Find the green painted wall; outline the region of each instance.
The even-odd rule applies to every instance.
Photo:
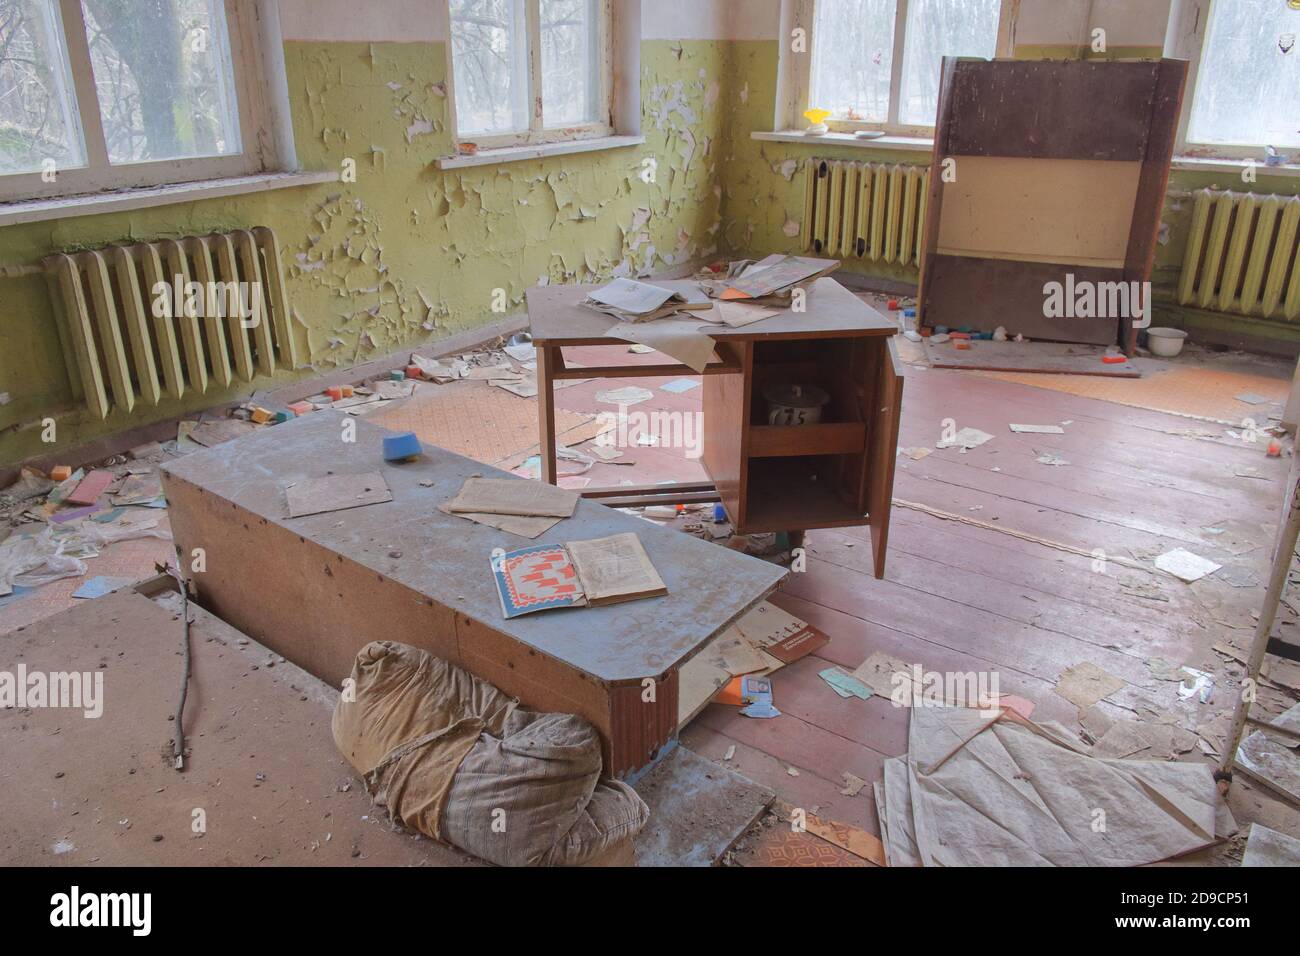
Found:
[[[443,44],[286,42],[284,51],[299,164],[307,170],[339,170],[345,159],[356,160],[357,180],[115,214],[0,228],[0,267],[34,266],[52,252],[263,225],[273,227],[279,238],[300,347],[310,364],[226,392],[214,390],[99,420],[74,403],[44,276],[0,277],[0,390],[11,397],[0,409],[0,465],[74,446],[95,437],[216,404],[297,376],[353,364],[492,322],[493,289],[504,289],[511,313],[522,309],[524,290],[540,281],[595,281],[625,271],[659,270],[718,251],[721,220],[720,157],[727,121],[722,91],[728,72],[729,44],[711,41],[649,41],[641,44],[644,146],[442,172],[432,162],[451,151],[445,94],[446,56]],[[40,421],[49,416],[57,422],[57,443],[42,444]],[[647,158],[656,161],[654,183],[641,178]]]
[[[642,43],[643,147],[442,172],[432,162],[451,150],[445,94],[446,48],[438,44],[286,42],[287,72],[297,147],[302,168],[338,170],[345,159],[356,160],[357,181],[0,229],[0,268],[35,266],[51,252],[265,225],[279,235],[304,368],[252,383],[256,388],[355,363],[493,322],[493,289],[504,289],[510,313],[521,310],[524,290],[538,282],[590,281],[628,272],[657,271],[714,253],[800,252],[804,186],[798,164],[811,155],[887,163],[928,161],[928,156],[854,147],[834,148],[754,141],[749,133],[772,128],[778,56],[777,41],[663,41]],[[0,465],[74,446],[89,439],[244,396],[252,387],[213,391],[99,420],[79,409],[73,398],[44,277],[38,274],[0,279],[0,390],[11,397],[0,409]],[[1176,172],[1163,218],[1170,228],[1159,252],[1154,279],[1167,304],[1181,265],[1192,203],[1176,194],[1208,185],[1245,189],[1232,175]],[[1300,341],[1300,332],[1287,326],[1179,310],[1170,320],[1206,327],[1250,328],[1253,334]],[[851,258],[845,272],[915,282],[915,270]],[[1254,191],[1296,194],[1300,180],[1261,175]],[[40,421],[55,418],[58,441],[52,446],[40,442]],[[648,158],[656,163],[654,183],[640,177]],[[1047,55],[1049,50],[1023,49],[1018,56]]]

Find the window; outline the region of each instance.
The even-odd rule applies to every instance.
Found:
[[[934,126],[942,56],[993,57],[1005,51],[1009,29],[1003,18],[1003,0],[788,0],[795,4],[795,26],[807,30],[807,55],[789,54],[786,81],[794,94],[782,124],[788,129],[808,126],[801,113],[810,108],[829,110],[828,124],[836,131],[873,129],[906,135],[928,135]]]
[[[242,28],[237,0],[0,0],[0,199],[33,198],[240,175],[264,169],[254,129],[261,102],[258,84],[249,81],[260,65],[255,44]]]
[[[609,0],[449,0],[454,112],[458,140],[488,147],[518,145],[611,135],[610,97],[612,81],[611,50],[611,13]]]
[[[1286,151],[1300,146],[1300,3],[1283,0],[1232,0],[1228,2],[1190,0],[1179,5],[1172,23],[1172,55],[1184,56],[1191,61],[1180,134],[1179,151],[1239,158],[1262,158],[1268,145]]]

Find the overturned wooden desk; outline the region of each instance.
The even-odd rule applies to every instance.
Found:
[[[721,501],[739,534],[870,525],[875,575],[883,578],[904,376],[893,340],[898,326],[828,276],[812,284],[803,313],[790,310],[739,328],[709,327],[720,362],[708,364],[704,372],[703,462],[711,483],[585,489],[582,494],[620,507],[662,503]],[[563,347],[602,345],[626,350],[627,344],[604,335],[619,320],[581,305],[594,284],[535,287],[527,292],[527,308],[537,357],[540,445],[543,480],[556,483],[554,383],[558,379],[694,375],[691,369],[678,363],[566,368]],[[770,385],[816,385],[831,396],[818,424],[794,426],[770,424],[763,389]],[[696,282],[677,280],[652,283],[670,288],[698,289]]]
[[[408,642],[458,664],[536,709],[576,713],[592,721],[603,737],[608,773],[626,776],[653,762],[678,729],[678,669],[710,640],[769,594],[787,574],[782,568],[587,501],[535,542],[438,511],[469,476],[511,477],[484,464],[426,445],[424,458],[394,466],[381,460],[382,428],[326,410],[166,463],[161,469],[182,564],[204,607],[313,674],[338,687],[349,674],[356,651],[372,640]],[[549,611],[511,620],[504,619],[489,569],[492,550],[597,537],[635,531],[669,590],[668,596],[609,606]],[[382,472],[394,500],[341,511],[287,518],[285,487],[311,477]],[[344,425],[356,424],[355,442],[344,441]]]

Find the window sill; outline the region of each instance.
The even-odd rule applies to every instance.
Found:
[[[1171,165],[1174,170],[1209,172],[1229,172],[1239,176],[1244,171],[1251,166],[1247,161],[1225,158],[1185,156],[1174,156]],[[1300,163],[1294,162],[1271,167],[1259,160],[1253,164],[1254,175],[1258,177],[1284,176],[1289,177],[1300,177]]]
[[[849,147],[878,150],[890,150],[930,154],[933,150],[933,140],[929,138],[890,135],[874,138],[860,138],[848,133],[831,133],[816,135],[810,135],[793,129],[792,131],[759,131],[750,133],[753,140],[822,146]]]
[[[582,140],[575,140],[553,143],[485,149],[471,155],[455,155],[440,158],[434,161],[437,168],[446,170],[548,158],[554,156],[598,151],[636,146],[645,143],[645,137],[641,135],[615,135]]]
[[[332,171],[271,173],[70,196],[16,202],[0,203],[0,227],[147,208],[178,203],[311,185],[339,180],[339,173]]]

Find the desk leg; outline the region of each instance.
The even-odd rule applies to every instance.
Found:
[[[551,346],[537,346],[537,370],[539,422],[539,442],[541,466],[541,480],[554,486],[557,482],[557,471],[553,372],[556,348]]]

